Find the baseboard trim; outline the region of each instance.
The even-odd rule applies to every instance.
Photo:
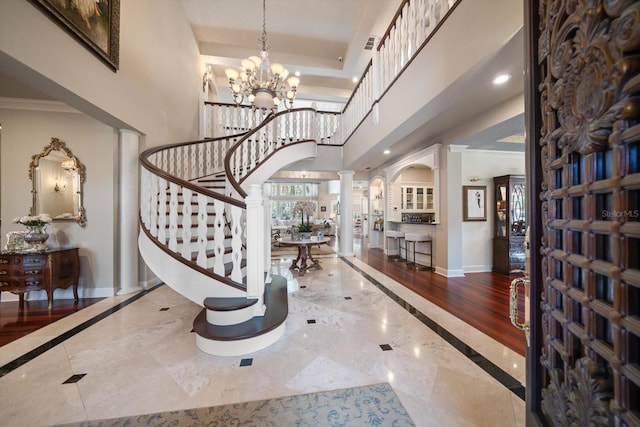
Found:
[[[114,288],[84,288],[78,287],[78,294],[79,298],[105,298],[114,296]],[[74,299],[73,290],[71,287],[67,289],[58,289],[54,290],[53,298],[54,300]],[[47,296],[46,291],[43,290],[39,291],[30,291],[25,294],[25,300],[32,301],[47,300]],[[19,301],[19,296],[8,292],[3,292],[1,300],[4,302],[13,301]]]
[[[435,273],[441,275],[445,277],[465,277],[464,270],[450,270],[439,267],[435,267]]]

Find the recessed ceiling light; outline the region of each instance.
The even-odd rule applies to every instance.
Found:
[[[511,75],[509,74],[501,74],[497,76],[496,76],[493,81],[493,84],[498,85],[503,84],[510,80],[511,79]]]
[[[390,154],[390,150],[388,149],[387,149],[382,152],[385,154]]]
[[[352,80],[355,84],[356,83],[358,82],[358,77],[353,77]]]

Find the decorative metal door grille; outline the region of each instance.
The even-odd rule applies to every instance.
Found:
[[[542,392],[542,409],[554,425],[597,425],[640,426],[640,162],[640,0],[549,0],[540,4],[540,32],[538,58],[541,75],[539,90],[542,120],[540,143],[543,161],[542,214],[543,219],[542,264],[543,292],[541,296],[543,347],[540,360],[545,372],[545,388]]]

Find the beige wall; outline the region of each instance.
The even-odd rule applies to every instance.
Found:
[[[0,0],[0,68],[8,74],[112,127],[136,130],[146,136],[146,144],[152,146],[197,138],[198,103],[203,69],[192,31],[179,2],[146,0],[121,1],[120,42],[120,69],[115,73],[29,2],[18,0]]]
[[[79,290],[81,296],[105,296],[113,294],[114,279],[115,187],[117,182],[114,178],[116,137],[113,129],[81,113],[52,112],[0,109],[0,122],[2,126],[0,146],[0,180],[2,184],[2,220],[0,231],[2,246],[6,245],[6,232],[14,230],[23,230],[22,226],[12,223],[13,218],[28,214],[32,203],[31,192],[32,186],[28,176],[28,168],[32,155],[41,153],[44,147],[50,143],[52,137],[58,137],[86,167],[86,180],[84,184],[84,204],[86,209],[87,223],[83,229],[75,222],[55,222],[48,226],[50,237],[47,243],[52,247],[63,247],[76,246],[80,248],[81,266],[81,276]],[[56,290],[55,298],[71,297],[70,290]],[[47,298],[44,294],[28,296]]]
[[[81,247],[82,269],[81,287],[90,294],[112,294],[118,287],[117,261],[119,254],[117,233],[118,167],[118,129],[132,130],[142,134],[140,150],[151,146],[196,139],[198,134],[198,111],[203,68],[194,36],[179,2],[150,0],[120,1],[120,69],[114,72],[29,2],[21,0],[2,0],[0,4],[0,71],[5,74],[85,114],[46,112],[50,108],[25,110],[12,108],[12,100],[0,99],[0,122],[3,128],[0,142],[1,236],[16,226],[10,222],[14,216],[27,214],[31,203],[30,186],[26,171],[30,156],[38,152],[55,136],[66,142],[77,157],[87,166],[86,199],[87,226],[83,229],[72,223],[55,224],[57,243],[75,245]]]

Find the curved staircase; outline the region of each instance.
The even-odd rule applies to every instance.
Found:
[[[288,312],[286,279],[269,273],[270,263],[270,206],[265,206],[262,194],[262,184],[277,171],[287,164],[316,155],[317,127],[316,110],[307,108],[291,110],[269,115],[257,126],[241,134],[215,136],[205,140],[167,145],[147,150],[141,154],[141,186],[139,250],[148,267],[169,286],[204,308],[194,321],[197,346],[206,353],[225,356],[248,354],[274,343],[284,332]],[[238,126],[224,126],[225,129],[238,129]]]

